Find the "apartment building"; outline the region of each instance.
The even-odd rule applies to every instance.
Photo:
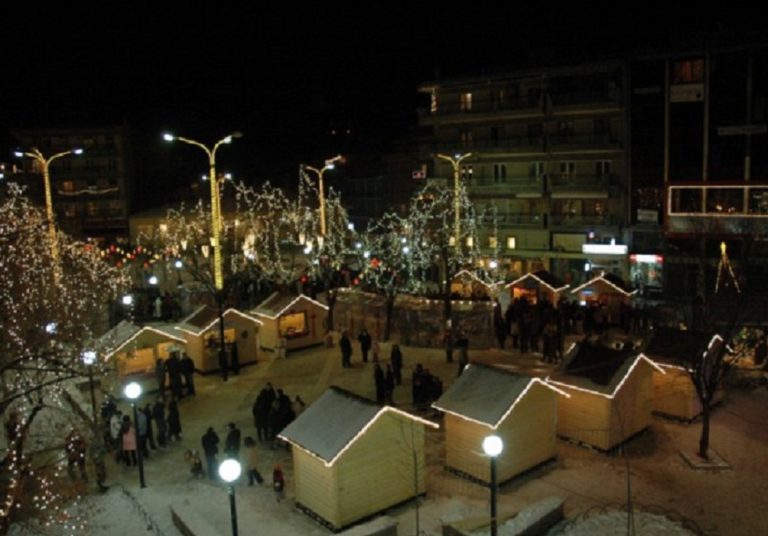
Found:
[[[21,129],[12,131],[21,152],[37,148],[46,159],[60,152],[82,148],[82,154],[58,158],[50,163],[50,174],[53,205],[59,227],[66,232],[78,238],[109,242],[128,238],[128,218],[133,184],[131,154],[128,131],[124,126],[89,128]],[[44,189],[41,164],[37,160],[25,157],[21,164],[21,171],[13,178],[26,186],[30,196],[42,203],[44,202]]]
[[[628,222],[628,150],[627,68],[624,62],[605,62],[524,70],[498,75],[438,81],[422,84],[418,90],[429,97],[429,110],[420,110],[420,124],[433,130],[430,143],[422,146],[421,159],[428,163],[430,177],[443,178],[452,185],[453,165],[438,154],[459,157],[471,153],[459,163],[460,176],[479,212],[483,214],[481,237],[483,251],[507,270],[518,274],[545,267],[573,284],[584,280],[594,268],[627,276],[626,226]],[[591,245],[616,246],[599,248],[600,254],[587,253]]]

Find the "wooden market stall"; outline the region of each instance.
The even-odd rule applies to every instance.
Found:
[[[169,326],[140,326],[124,320],[100,337],[97,343],[97,349],[106,362],[113,361],[114,369],[119,377],[142,373],[153,373],[157,359],[167,359],[172,351],[185,348],[186,340]]]
[[[608,324],[620,324],[625,308],[629,307],[637,291],[617,276],[612,274],[607,274],[603,273],[578,287],[574,288],[571,292],[581,303],[588,306],[599,305],[604,307]]]
[[[605,451],[609,450],[645,429],[651,422],[653,388],[652,375],[654,370],[664,371],[643,354],[632,348],[616,350],[596,344],[584,342],[573,345],[562,363],[546,380],[570,394],[570,398],[560,398],[558,406],[558,435],[591,445]]]
[[[481,279],[475,274],[467,270],[462,270],[455,274],[451,281],[451,296],[455,299],[478,300],[489,300],[493,295],[493,285],[486,282]]]
[[[498,481],[504,482],[544,462],[556,457],[556,426],[558,394],[568,396],[564,391],[535,377],[524,376],[486,365],[470,364],[448,390],[432,406],[445,413],[446,467],[462,476],[485,483],[490,482],[490,464],[482,449],[483,438],[494,433],[503,439],[504,447],[498,459]]]
[[[303,294],[298,295],[275,292],[257,307],[251,311],[252,315],[259,319],[263,324],[260,340],[261,348],[269,350],[274,350],[279,347],[282,338],[285,342],[285,347],[288,351],[324,344],[325,329],[328,307],[321,303]]]
[[[337,387],[332,386],[280,433],[279,437],[292,444],[295,495],[297,506],[336,531],[381,511],[425,493],[425,426],[439,427],[433,423],[390,406],[382,406]]]
[[[209,306],[202,306],[174,327],[186,340],[186,351],[195,363],[196,370],[203,373],[208,373],[219,369],[218,354],[220,347],[220,329],[217,309]],[[259,319],[231,307],[223,312],[225,346],[229,360],[233,344],[237,344],[238,355],[240,366],[256,362],[259,345],[259,334],[262,324]]]
[[[718,335],[713,336],[707,344],[707,336],[702,331],[685,330],[669,327],[658,326],[653,329],[644,349],[644,353],[664,370],[664,374],[654,370],[653,377],[653,411],[661,415],[689,421],[701,414],[702,407],[686,364],[707,352],[719,352],[723,350],[724,340]],[[717,391],[713,401],[716,402],[722,399],[722,391]]]
[[[569,286],[545,269],[534,272],[530,272],[504,286],[509,290],[512,299],[521,298],[525,298],[528,303],[533,305],[537,303],[541,300],[545,300],[555,306]]]

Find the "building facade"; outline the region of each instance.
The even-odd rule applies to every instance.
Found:
[[[37,148],[46,159],[57,153],[78,148],[84,150],[81,155],[71,155],[54,160],[49,167],[53,206],[59,227],[66,232],[81,239],[93,239],[100,242],[111,242],[126,239],[128,235],[128,218],[133,185],[130,142],[127,128],[123,126],[109,127],[90,128],[30,129],[18,129],[13,132],[21,152]],[[15,179],[26,186],[31,198],[44,202],[44,189],[41,164],[32,158],[24,158],[21,173],[16,175]]]
[[[594,268],[626,275],[626,255],[596,255],[584,252],[584,244],[626,244],[625,228],[628,222],[628,150],[627,68],[622,61],[520,71],[499,75],[424,83],[418,90],[429,96],[430,108],[420,112],[420,124],[432,128],[431,143],[422,146],[421,158],[428,163],[431,177],[443,178],[452,186],[455,170],[466,186],[470,197],[483,217],[480,236],[482,251],[497,261],[504,272],[521,275],[529,271],[548,269],[569,283],[583,282]],[[455,158],[467,155],[458,166],[438,156],[442,154]]]

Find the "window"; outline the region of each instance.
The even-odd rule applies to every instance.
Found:
[[[467,236],[465,242],[467,247],[473,247],[474,243],[474,238],[471,236]]]
[[[438,109],[438,99],[437,92],[433,89],[430,95],[430,113],[435,114],[437,113]]]
[[[672,66],[671,81],[672,84],[702,83],[704,79],[704,59],[700,58],[698,59],[691,59],[674,62]]]
[[[574,123],[573,121],[558,121],[558,136],[571,136],[575,133]]]
[[[502,137],[503,127],[491,127],[490,133],[491,135],[491,142],[493,146],[498,146]]]
[[[560,173],[561,177],[569,178],[574,176],[575,168],[575,162],[572,161],[560,162]]]
[[[498,244],[498,241],[496,236],[489,236],[488,239],[488,247],[491,248],[496,248]]]
[[[506,245],[507,243],[507,249],[510,250],[515,250],[516,248],[516,237],[514,236],[509,236],[508,235]]]
[[[68,180],[67,181],[63,181],[61,184],[62,188],[62,191],[67,192],[73,192],[74,190],[74,181]]]
[[[303,336],[308,333],[308,326],[305,312],[297,312],[299,313],[287,314],[279,318],[279,332],[282,337],[291,338]]]
[[[471,165],[463,165],[460,169],[460,174],[462,179],[466,180],[470,180],[472,178],[473,174],[473,166]]]
[[[529,173],[530,178],[541,178],[544,174],[544,162],[530,162]]]
[[[596,135],[604,135],[608,134],[609,128],[609,123],[608,119],[604,118],[593,119],[593,133]]]
[[[503,89],[492,89],[490,93],[491,99],[491,104],[493,109],[499,109],[502,105],[505,97],[505,93]]]
[[[86,204],[86,208],[88,216],[97,216],[99,213],[99,207],[97,202],[95,202],[91,201]]]
[[[473,139],[472,130],[468,128],[460,128],[459,131],[459,139],[460,143],[464,146],[468,146],[472,145]]]
[[[607,176],[611,174],[611,161],[596,161],[595,164],[595,175],[599,177],[603,177]]]
[[[507,177],[506,166],[505,164],[493,164],[494,176],[494,182],[498,183],[505,182]]]
[[[472,111],[472,93],[467,92],[465,93],[461,93],[459,98],[460,102],[460,111]]]

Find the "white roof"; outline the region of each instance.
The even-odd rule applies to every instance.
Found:
[[[279,437],[321,459],[329,467],[375,422],[386,413],[395,413],[429,426],[438,427],[433,423],[389,406],[381,406],[367,399],[358,396],[337,387],[332,386],[314,403],[308,407],[290,424],[280,433]]]
[[[132,341],[146,333],[153,333],[159,337],[169,339],[182,344],[186,344],[186,340],[173,331],[172,327],[163,325],[147,326],[142,327],[125,320],[123,320],[99,338],[97,342],[97,347],[98,351],[108,358],[121,350]]]

